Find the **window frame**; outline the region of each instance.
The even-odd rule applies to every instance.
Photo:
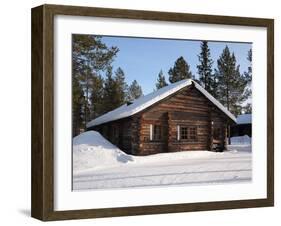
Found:
[[[163,126],[159,124],[150,124],[150,142],[156,142],[163,141],[164,136],[163,133]],[[155,133],[157,131],[157,139]],[[158,130],[154,129],[157,128],[158,128]]]
[[[189,140],[188,137],[189,139],[188,134],[188,127],[186,126],[180,126],[180,140]]]
[[[199,126],[191,125],[178,125],[177,128],[177,139],[178,141],[189,142],[197,142],[198,140],[198,129],[197,127]],[[182,131],[183,133],[183,129],[186,129],[184,136],[186,136],[186,138],[182,138],[183,136]],[[193,130],[194,130],[194,135],[193,132],[190,131]]]

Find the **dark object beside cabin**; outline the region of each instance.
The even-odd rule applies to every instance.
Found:
[[[252,114],[242,114],[237,116],[237,124],[231,126],[231,129],[230,136],[233,137],[248,135],[250,137],[252,137]]]

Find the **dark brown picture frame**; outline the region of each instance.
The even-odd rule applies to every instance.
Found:
[[[269,19],[207,15],[144,11],[102,8],[79,7],[73,6],[47,5],[43,5],[32,9],[32,188],[31,213],[32,217],[45,221],[56,220],[107,217],[152,214],[158,214],[180,212],[213,210],[258,207],[274,206],[274,19]],[[87,209],[64,211],[54,211],[54,155],[53,151],[54,105],[54,65],[53,61],[54,57],[54,15],[88,16],[147,20],[164,21],[189,22],[210,24],[264,27],[267,29],[267,198],[263,199],[255,199],[232,201],[224,201],[197,203],[184,203],[163,205],[93,209]]]

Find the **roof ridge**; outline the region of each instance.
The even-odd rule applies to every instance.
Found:
[[[161,100],[175,93],[181,89],[190,85],[193,83],[198,90],[212,102],[220,109],[229,117],[236,122],[235,116],[231,113],[219,102],[209,93],[202,87],[198,83],[191,79],[186,79],[176,82],[164,87],[134,100],[130,105],[124,104],[117,108],[104,114],[93,120],[87,123],[87,128],[99,125],[108,122],[113,121],[131,116],[147,108]]]

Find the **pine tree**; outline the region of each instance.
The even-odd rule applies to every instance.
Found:
[[[93,76],[93,82],[91,86],[91,94],[90,98],[91,104],[91,118],[93,119],[103,114],[104,112],[104,106],[103,102],[104,92],[103,85],[104,87],[104,81],[101,75],[96,75],[98,76]]]
[[[217,69],[215,69],[215,76],[217,87],[217,94],[216,98],[231,112],[236,116],[242,113],[242,104],[248,97],[247,91],[245,92],[247,84],[247,79],[240,72],[239,68],[240,66],[236,64],[236,58],[233,52],[232,55],[227,45],[223,51],[221,55],[217,61]],[[229,137],[230,132],[230,128],[228,125],[228,140],[229,144],[231,143],[230,136]]]
[[[165,77],[162,70],[161,69],[158,75],[156,86],[157,89],[159,89],[168,85],[165,79]]]
[[[135,79],[129,87],[128,90],[127,101],[129,101],[129,102],[134,100],[138,98],[143,95],[141,87],[137,82]]]
[[[244,73],[245,77],[249,83],[250,82],[252,81],[252,50],[251,48],[248,52],[247,59],[249,63],[248,70],[248,71]]]
[[[244,92],[247,84],[247,79],[240,73],[239,69],[240,65],[236,65],[236,59],[234,53],[231,54],[227,45],[221,55],[217,61],[217,68],[215,71],[215,77],[217,81],[217,99],[231,112],[237,116],[237,115],[241,114],[242,107],[242,103],[248,98],[248,94]]]
[[[247,59],[249,63],[249,65],[247,71],[248,72],[244,72],[245,79],[246,79],[248,83],[245,91],[245,95],[248,95],[248,99],[251,103],[252,96],[251,84],[252,82],[252,50],[251,48],[248,52]],[[252,104],[250,103],[247,103],[246,106],[243,107],[243,111],[245,114],[252,113]]]
[[[200,85],[204,87],[207,91],[213,95],[214,95],[214,90],[215,86],[214,81],[214,77],[212,71],[213,60],[211,59],[210,50],[208,46],[208,42],[206,41],[202,41],[200,47],[201,47],[201,51],[199,55],[198,54],[199,63],[201,64],[197,65],[197,66],[199,77],[199,81]]]
[[[82,129],[84,129],[84,127],[83,122],[84,122],[83,118],[83,114],[84,98],[84,94],[82,89],[77,78],[74,77],[72,83],[72,123],[73,121],[72,129],[72,133],[73,137],[79,134]]]
[[[85,98],[84,105],[83,117],[84,121],[84,126],[90,120],[91,108],[92,110],[90,98],[92,90],[93,82],[94,78],[98,75],[100,71],[104,71],[112,62],[118,51],[118,47],[107,47],[102,41],[101,36],[89,35],[73,35],[73,40],[72,44],[73,50],[72,60],[73,64],[73,77],[77,78],[83,90]]]
[[[246,114],[252,114],[252,104],[251,103],[247,103],[249,104],[245,104],[247,105],[243,107],[243,113]]]
[[[174,83],[181,80],[186,79],[192,78],[192,74],[190,70],[190,66],[189,65],[181,55],[176,61],[173,68],[170,68],[169,73],[168,71],[169,77],[169,79],[170,83]]]
[[[115,99],[117,107],[120,106],[126,102],[126,97],[128,90],[128,86],[126,82],[125,81],[125,74],[123,70],[122,70],[119,66],[115,72],[115,84],[116,94]]]

